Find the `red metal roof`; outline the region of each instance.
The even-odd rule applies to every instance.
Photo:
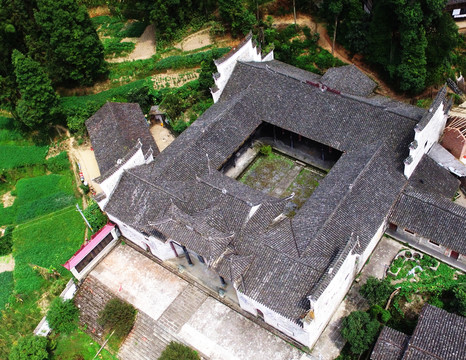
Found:
[[[115,226],[115,224],[108,223],[91,237],[91,240],[81,246],[81,247],[63,266],[69,270],[74,267],[99,244],[112,230]]]

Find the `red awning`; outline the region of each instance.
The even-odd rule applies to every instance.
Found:
[[[108,223],[96,233],[92,236],[90,241],[82,245],[80,249],[62,266],[69,270],[74,267],[99,244],[113,229],[115,226],[115,224]]]

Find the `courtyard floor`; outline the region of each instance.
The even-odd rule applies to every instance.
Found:
[[[92,286],[103,288],[134,305],[139,311],[135,326],[120,349],[119,357],[124,360],[157,359],[166,345],[172,340],[184,343],[194,348],[206,359],[232,360],[237,359],[272,359],[303,360],[310,359],[307,355],[207,294],[199,288],[179,277],[128,246],[119,245],[91,272],[82,289],[92,292]],[[86,313],[86,302],[82,303],[81,310]]]

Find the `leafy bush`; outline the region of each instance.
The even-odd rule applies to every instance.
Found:
[[[259,151],[261,155],[268,156],[271,154],[272,154],[272,147],[269,145],[262,145]]]
[[[171,341],[162,353],[158,360],[201,360],[197,352],[188,347],[182,344]]]
[[[99,313],[98,323],[102,326],[109,331],[115,331],[115,335],[118,337],[125,337],[129,333],[133,326],[135,321],[136,314],[136,310],[133,306],[118,299],[111,299],[106,303],[104,310]]]
[[[58,296],[52,303],[46,317],[47,321],[51,328],[53,330],[58,333],[70,334],[72,332],[77,328],[77,323],[79,316],[79,310],[74,304],[72,300],[64,300]]]
[[[370,305],[377,305],[384,306],[388,299],[390,295],[395,289],[388,278],[381,280],[371,276],[367,280],[365,284],[361,286],[360,292],[363,297],[367,299]]]
[[[2,169],[12,169],[21,166],[29,165],[40,164],[44,163],[48,150],[48,146],[27,146],[5,145],[0,145],[0,165]]]
[[[15,221],[16,211],[16,207],[12,206],[5,208],[4,208],[2,203],[0,203],[0,226],[6,225],[9,224],[13,224]]]
[[[5,306],[8,302],[10,296],[14,288],[13,272],[9,272],[5,271],[5,272],[0,273],[0,310],[3,310]]]
[[[59,173],[70,169],[70,164],[67,153],[66,151],[61,152],[61,153],[54,157],[50,158],[46,161],[47,168],[53,173]]]
[[[9,356],[9,360],[46,360],[49,358],[49,354],[47,350],[48,342],[47,338],[38,336],[30,335],[26,335],[28,336],[21,337],[16,345],[12,347],[11,352]]]
[[[90,200],[88,205],[86,209],[84,209],[83,213],[90,224],[94,231],[96,231],[103,227],[107,222],[108,221],[107,217],[103,214],[98,205],[94,200]]]
[[[457,287],[453,290],[455,298],[455,301],[457,305],[457,311],[460,315],[465,316],[466,316],[466,283],[462,283]]]
[[[14,226],[8,226],[5,230],[5,231],[2,237],[0,237],[0,256],[2,256],[10,254],[12,250],[12,246],[13,244],[12,239],[12,235],[14,228]]]
[[[365,312],[359,311],[355,311],[343,319],[341,333],[344,339],[348,341],[352,353],[358,355],[369,349],[369,345],[374,341],[377,335],[380,325],[377,320],[371,319],[369,315]]]

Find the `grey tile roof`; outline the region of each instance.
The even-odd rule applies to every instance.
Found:
[[[424,155],[411,176],[409,180],[409,185],[418,189],[424,192],[428,192],[437,193],[449,198],[452,198],[459,189],[459,180],[447,170],[440,166],[432,159],[428,156]]]
[[[238,63],[220,99],[149,164],[126,170],[104,210],[144,233],[156,235],[163,240],[173,239],[206,258],[214,270],[238,286],[238,290],[287,318],[297,322],[309,307],[307,296],[318,297],[337,272],[348,253],[362,253],[374,235],[387,218],[393,205],[406,184],[402,160],[406,158],[414,127],[421,117],[419,111],[408,112],[409,107],[377,98],[364,98],[321,90],[305,81],[317,81],[317,77],[276,61],[264,64]],[[270,123],[345,152],[294,218],[279,219],[288,200],[273,198],[225,176],[218,171],[234,152],[241,147],[263,122]]]
[[[426,304],[420,313],[418,323],[408,343],[408,347],[403,357],[403,360],[426,359],[457,360],[466,358],[466,318],[448,312],[433,306]]]
[[[405,349],[409,339],[409,336],[405,334],[386,326],[384,326],[380,334],[373,350],[371,354],[371,360],[401,360],[403,356]]]
[[[150,133],[149,129],[139,105],[135,103],[115,103],[107,102],[91,117],[86,122],[86,126],[89,134],[101,175],[102,176],[116,164],[118,159],[122,159],[137,143],[139,138],[143,145],[143,152],[146,153],[151,147],[154,152],[154,156],[158,154],[158,149]]]
[[[354,64],[335,68],[331,68],[322,76],[321,81],[324,85],[348,94],[363,96],[367,96],[371,94],[377,85],[376,83],[354,65]]]
[[[408,187],[402,194],[396,204],[390,216],[390,221],[400,227],[408,229],[423,237],[427,238],[439,244],[463,254],[466,254],[466,208],[454,203],[453,201],[440,195],[429,192],[424,192],[418,189]]]

